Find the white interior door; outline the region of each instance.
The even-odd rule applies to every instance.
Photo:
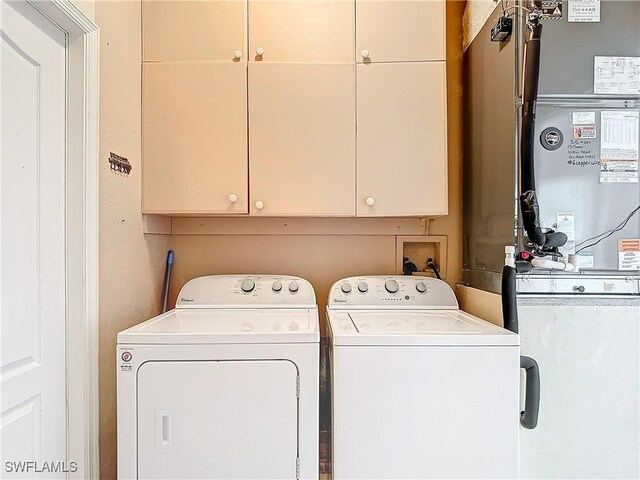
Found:
[[[66,38],[64,33],[25,2],[18,5],[19,11],[3,1],[1,23],[2,140],[1,177],[1,273],[0,277],[1,333],[1,434],[3,478],[63,478],[65,473],[39,474],[33,470],[43,468],[44,462],[65,462],[66,440],[65,322],[66,318],[65,275],[65,72]],[[12,473],[6,462],[38,462],[23,473]]]
[[[138,435],[138,479],[204,478],[209,479],[295,479],[298,444],[298,427],[297,370],[294,364],[285,360],[257,360],[245,361],[146,362],[138,371],[137,407]]]

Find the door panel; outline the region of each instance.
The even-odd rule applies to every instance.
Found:
[[[295,479],[298,442],[297,418],[298,414],[296,387],[297,369],[293,363],[283,360],[263,361],[223,361],[149,362],[142,365],[138,372],[138,478],[159,479],[181,478],[240,479],[260,478]]]
[[[260,64],[252,62],[249,66],[250,156],[250,181],[252,198],[251,213],[265,216],[354,216],[355,187],[355,65]],[[263,202],[264,208],[257,210],[255,202]]]
[[[349,63],[354,61],[355,31],[354,2],[339,0],[285,0],[279,1],[259,0],[249,2],[250,27],[249,32],[249,48],[251,60],[270,62],[316,62]],[[265,50],[262,56],[257,56],[256,51],[259,47]]]
[[[358,62],[366,61],[377,62],[402,61],[428,61],[445,59],[445,0],[356,0],[357,22],[356,58]],[[367,49],[369,56],[365,59],[361,53]]]
[[[143,61],[198,61],[207,60],[230,61],[234,60],[234,52],[239,49],[242,54],[241,60],[246,59],[246,0],[186,1],[168,1],[146,0],[142,2]]]
[[[145,63],[143,69],[143,212],[148,213],[185,214],[204,214],[247,213],[248,198],[247,177],[246,64],[221,61],[221,63]],[[238,196],[235,203],[228,198],[232,194]]]
[[[65,246],[65,108],[66,37],[60,30],[29,5],[20,4],[20,14],[6,2],[2,2],[1,76],[2,96],[1,227],[1,371],[1,434],[3,478],[15,478],[6,469],[6,461],[64,461],[66,457],[66,405],[65,331],[66,325],[65,274],[66,259]],[[47,478],[58,478],[65,475],[57,474]]]
[[[447,213],[447,127],[446,104],[446,75],[444,62],[426,63],[358,64],[357,69],[357,173],[357,216],[392,216],[441,215]],[[375,201],[371,207],[366,201],[369,197]]]

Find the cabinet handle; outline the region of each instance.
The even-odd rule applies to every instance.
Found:
[[[262,210],[264,207],[264,203],[261,201],[256,201],[255,206],[257,210]]]
[[[361,52],[361,56],[366,59],[369,58],[369,51],[365,49],[364,48]]]
[[[240,50],[235,50],[234,53],[234,58],[239,59],[242,57],[242,51]]]
[[[369,197],[365,199],[367,205],[371,207],[372,206],[375,204],[375,199],[373,197]]]
[[[262,56],[264,53],[264,49],[262,47],[258,47],[257,49],[256,47],[256,55],[258,56]]]
[[[231,193],[228,197],[229,202],[232,203],[236,203],[238,199],[238,197],[235,193]]]

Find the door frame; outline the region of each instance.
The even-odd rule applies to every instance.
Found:
[[[77,462],[77,471],[68,473],[68,478],[99,478],[98,341],[98,270],[99,118],[99,27],[69,0],[24,0],[64,31],[67,37],[66,64],[66,170],[65,178],[66,258],[66,396],[67,462]]]

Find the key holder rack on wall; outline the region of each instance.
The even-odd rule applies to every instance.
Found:
[[[112,152],[110,152],[109,162],[112,170],[117,171],[115,172],[126,174],[124,175],[129,175],[131,171],[132,167],[130,163],[127,158],[123,157]]]

